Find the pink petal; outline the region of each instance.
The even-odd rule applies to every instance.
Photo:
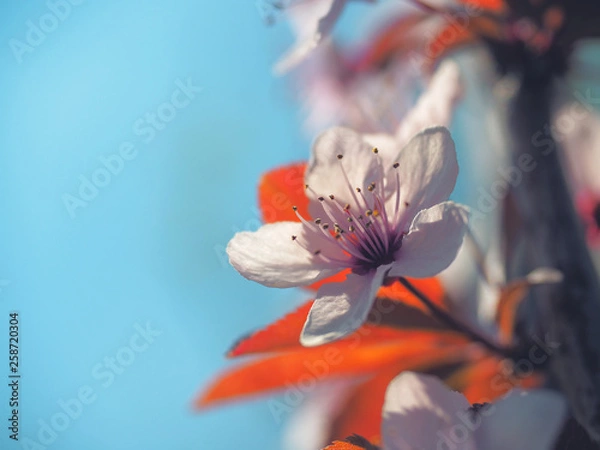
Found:
[[[436,377],[423,375],[410,372],[404,372],[393,380],[387,389],[384,406],[382,433],[385,450],[412,450],[416,449],[433,450],[443,447],[445,430],[459,419],[459,414],[465,413],[471,405],[462,394],[450,390]],[[473,449],[473,443],[471,438],[460,447],[462,450]]]
[[[400,153],[398,160],[399,165],[398,169],[401,186],[401,205],[407,205],[403,216],[410,220],[421,210],[431,207],[443,201],[447,200],[454,188],[458,173],[458,165],[454,143],[448,130],[443,127],[436,127],[427,129],[413,137]],[[392,197],[387,201],[392,203],[396,200]],[[393,187],[393,183],[387,183]],[[389,209],[393,208],[388,205]]]
[[[449,126],[451,122],[454,108],[462,94],[463,88],[460,76],[460,70],[455,62],[448,60],[443,63],[436,72],[430,82],[426,90],[420,97],[417,103],[414,107],[406,116],[403,120],[396,133],[397,140],[403,145],[407,143],[417,133],[429,127],[436,126]]]
[[[325,344],[341,338],[351,333],[360,327],[366,319],[376,295],[389,268],[389,266],[381,266],[365,275],[349,274],[344,282],[327,284],[319,289],[316,299],[311,309],[300,338],[302,345],[311,347]]]
[[[354,189],[358,187],[365,190],[370,182],[381,177],[375,177],[377,165],[377,156],[372,153],[373,147],[364,140],[361,134],[347,128],[336,127],[323,132],[317,139],[313,147],[312,156],[304,179],[310,188],[307,193],[314,201],[317,196],[327,196],[332,194],[343,203],[354,203],[353,198]],[[346,181],[343,170],[347,173],[350,184]],[[338,159],[338,155],[342,155],[343,159]]]
[[[293,68],[306,58],[311,51],[319,45],[323,38],[330,34],[337,20],[341,14],[347,0],[302,0],[287,7],[291,19],[297,34],[296,44],[279,60],[274,69],[275,73],[279,74],[283,74]]]
[[[402,246],[395,255],[395,262],[390,271],[388,276],[404,276],[421,278],[434,276],[448,267],[455,258],[462,243],[464,235],[467,229],[468,217],[468,211],[466,207],[452,202],[444,202],[422,211],[415,217],[408,234],[404,239]]]
[[[294,222],[279,222],[271,224],[264,225],[255,232],[238,232],[230,241],[227,248],[230,262],[239,273],[249,279],[270,287],[282,288],[306,285],[339,272],[340,268],[327,263],[301,247],[298,242],[291,240],[292,235],[297,236],[299,241],[303,236],[303,224]]]
[[[525,392],[518,390],[513,390],[503,399],[492,405],[483,415],[480,427],[474,432],[478,449],[493,450],[549,450],[553,448],[555,440],[560,432],[566,415],[566,403],[562,396],[556,392],[545,390],[540,390]]]

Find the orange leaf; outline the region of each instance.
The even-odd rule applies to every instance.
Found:
[[[281,221],[299,221],[292,207],[298,206],[298,212],[305,218],[310,218],[308,211],[308,199],[305,193],[304,175],[307,164],[304,162],[289,165],[270,171],[263,175],[259,184],[258,192],[259,196],[259,205],[262,215],[263,222],[270,223]]]
[[[464,3],[470,6],[476,6],[483,9],[494,12],[500,12],[504,10],[505,4],[503,0],[459,0],[460,3]]]
[[[364,450],[367,448],[360,446],[360,447],[350,443],[346,442],[338,441],[334,441],[332,444],[324,448],[324,450]]]
[[[451,51],[474,41],[474,37],[470,30],[460,25],[456,22],[451,22],[440,29],[434,37],[434,38],[427,42],[424,49],[424,53],[427,57],[427,65],[432,67]]]
[[[488,356],[457,371],[445,381],[449,386],[454,389],[462,392],[471,403],[491,402],[503,396],[515,387],[528,388],[540,387],[544,379],[543,375],[539,373],[534,373],[523,376],[517,376],[513,374],[507,360],[501,361],[497,356]]]
[[[337,439],[353,432],[364,436],[375,444],[381,444],[381,415],[386,391],[389,384],[400,372],[408,370],[425,371],[429,372],[439,367],[462,362],[466,354],[462,346],[453,349],[433,350],[423,354],[421,358],[410,361],[399,361],[395,364],[379,372],[372,378],[362,383],[353,389],[334,420],[330,432],[330,440]]]
[[[352,65],[354,70],[359,71],[367,71],[375,69],[380,66],[382,66],[398,53],[405,52],[418,47],[421,37],[414,33],[414,28],[428,18],[429,14],[420,12],[403,16],[389,25],[372,40]]]
[[[385,394],[389,384],[398,374],[396,366],[383,371],[367,381],[354,388],[340,409],[340,413],[335,417],[330,430],[330,440],[337,439],[350,433],[356,433],[366,437],[370,441],[376,444],[381,443],[381,417]]]
[[[416,336],[412,332],[416,329],[447,330],[438,322],[429,316],[427,311],[418,300],[399,283],[395,281],[393,285],[382,287],[369,317],[370,321],[345,340],[354,340],[358,335],[363,343],[405,339]],[[281,351],[298,351],[303,349],[299,342],[300,335],[313,301],[310,301],[291,313],[265,328],[258,331],[236,343],[228,353],[228,357],[237,357],[250,354]],[[443,300],[444,292],[440,282],[434,278],[429,279],[412,280],[415,286],[441,307],[445,307]]]
[[[302,348],[299,343],[299,337],[313,302],[309,301],[293,312],[263,329],[258,331],[246,338],[235,344],[233,348],[227,354],[228,357],[236,357],[256,353],[270,352]]]
[[[517,310],[529,291],[530,285],[526,280],[520,280],[507,284],[501,291],[496,310],[496,321],[498,325],[499,337],[501,343],[508,344],[512,342]]]
[[[332,444],[324,448],[323,450],[377,450],[377,447],[373,445],[367,440],[361,436],[355,434],[341,441],[338,440],[333,442]]]
[[[467,341],[464,337],[450,333],[414,333],[412,339],[403,339],[398,341],[372,342],[356,334],[349,338],[319,347],[307,348],[295,352],[280,354],[239,366],[222,375],[196,400],[195,405],[201,408],[228,400],[288,387],[293,389],[310,391],[315,384],[333,376],[358,376],[376,372],[399,362],[404,366],[413,367],[429,363],[433,355],[438,358],[449,350],[462,349]]]
[[[417,289],[426,296],[437,306],[447,310],[448,308],[445,297],[445,292],[442,284],[438,278],[432,277],[433,278],[415,279],[409,278],[408,281]],[[422,310],[428,313],[429,311],[418,298],[411,293],[398,281],[394,281],[393,283],[382,287],[378,292],[378,297],[392,299]]]

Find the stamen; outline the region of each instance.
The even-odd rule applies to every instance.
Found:
[[[303,224],[314,231],[314,224],[306,220],[298,211],[298,210],[297,206],[292,206],[292,208],[298,218],[301,222]]]

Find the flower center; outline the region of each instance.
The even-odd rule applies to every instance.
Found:
[[[394,170],[395,186],[390,185],[386,196],[385,175],[378,149],[374,148],[372,152],[377,159],[373,179],[366,189],[352,186],[342,163],[343,155],[337,155],[341,171],[346,183],[346,192],[339,193],[348,201],[343,202],[334,195],[319,196],[312,190],[312,194],[319,200],[323,215],[311,222],[303,218],[294,206],[294,211],[305,226],[305,235],[302,240],[295,236],[291,238],[317,257],[340,266],[351,268],[354,273],[363,274],[394,261],[396,252],[401,248],[404,234],[399,226],[402,218],[400,200],[400,182],[398,172]],[[393,169],[398,169],[398,163],[394,163]],[[306,186],[306,190],[311,190],[310,186]],[[386,211],[386,198],[388,207]]]

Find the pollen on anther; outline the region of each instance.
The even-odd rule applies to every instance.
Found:
[[[373,211],[371,210],[367,210],[366,213],[366,215],[370,217],[373,213]]]
[[[374,154],[378,154],[379,151],[377,147],[374,147],[372,150],[372,151]]]
[[[396,169],[399,167],[399,163],[397,162],[393,164],[393,168]]]
[[[371,192],[375,189],[376,185],[373,181],[368,187],[368,190]]]
[[[357,194],[358,193],[362,192],[361,191],[361,190],[358,186],[356,189]]]
[[[304,186],[305,189],[308,189],[309,187],[308,183],[307,185],[306,183]]]
[[[346,204],[344,207],[344,210],[347,211],[349,210],[351,206],[350,204]]]

